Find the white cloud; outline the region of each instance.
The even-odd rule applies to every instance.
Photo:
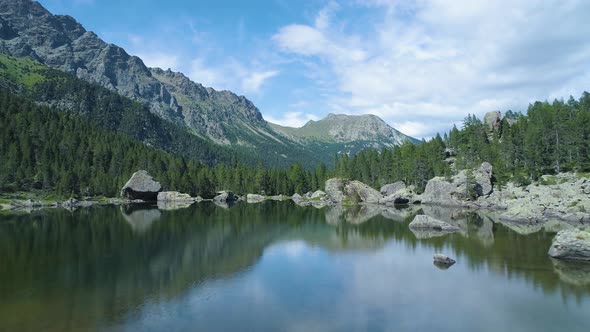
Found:
[[[191,63],[191,67],[188,75],[193,81],[218,89],[232,90],[232,91],[243,94],[250,94],[259,93],[267,80],[279,74],[279,71],[273,70],[259,70],[255,68],[248,68],[239,62],[233,59],[226,59],[223,64],[219,65],[212,64],[208,62],[203,58],[194,58]]]
[[[265,81],[277,75],[279,71],[265,71],[261,72],[252,72],[247,74],[242,80],[242,87],[245,92],[258,92]]]
[[[297,111],[291,111],[289,112],[285,112],[280,118],[267,115],[264,116],[265,119],[270,122],[284,126],[291,127],[300,127],[307,123],[310,119],[315,121],[319,120],[319,117],[313,114],[310,114]]]
[[[223,73],[215,69],[211,66],[206,65],[204,59],[200,58],[196,58],[192,60],[190,70],[188,76],[191,80],[202,84],[205,86],[215,87],[216,88],[221,89],[225,88],[225,77]]]
[[[313,62],[315,66],[309,66],[315,76],[332,77],[324,83],[332,92],[327,103],[348,113],[375,113],[409,134],[421,137],[434,135],[436,130],[450,130],[441,126],[461,121],[469,112],[481,115],[487,111],[525,108],[530,101],[557,96],[577,95],[590,86],[590,40],[586,37],[590,32],[590,21],[586,18],[590,10],[590,2],[580,0],[539,2],[531,0],[516,1],[456,1],[434,0],[398,1],[375,0],[358,2],[356,6],[370,6],[373,14],[367,24],[361,26],[350,22],[350,17],[337,21],[333,11],[324,8],[318,13],[313,25],[293,24],[280,28],[272,39],[283,53],[296,55],[301,62]]]

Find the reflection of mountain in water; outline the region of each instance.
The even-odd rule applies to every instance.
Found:
[[[46,322],[65,314],[73,321],[93,321],[97,324],[109,324],[121,318],[127,309],[136,307],[148,298],[160,299],[178,296],[197,283],[238,273],[254,265],[268,246],[275,242],[298,239],[333,252],[346,251],[377,251],[389,241],[397,241],[411,248],[419,246],[431,248],[433,252],[452,250],[459,263],[474,269],[487,268],[507,277],[519,276],[549,291],[563,289],[565,295],[572,286],[579,295],[580,287],[590,294],[590,273],[588,269],[551,262],[546,254],[553,234],[544,232],[522,235],[494,222],[492,218],[458,210],[427,207],[417,210],[382,209],[375,206],[363,206],[346,209],[341,207],[320,209],[298,207],[289,202],[268,202],[255,205],[239,203],[226,210],[209,203],[195,204],[185,209],[166,211],[144,206],[118,207],[95,207],[69,212],[61,209],[37,211],[29,215],[2,216],[0,220],[0,253],[3,271],[0,275],[0,319],[8,327],[12,321],[15,331],[23,328],[15,323],[27,322],[26,329],[37,330],[45,328],[34,322]],[[458,226],[462,232],[429,239],[418,239],[407,227],[415,213],[424,213]],[[68,329],[68,326],[58,326],[54,329]]]

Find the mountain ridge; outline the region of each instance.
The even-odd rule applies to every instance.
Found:
[[[417,139],[413,138],[402,133],[389,125],[379,117],[373,114],[353,115],[329,113],[325,118],[318,120],[309,120],[306,124],[299,128],[284,126],[272,123],[271,126],[278,132],[293,139],[306,140],[313,140],[330,143],[373,142],[374,148],[390,147],[403,144],[407,142],[412,143],[420,143]]]
[[[28,57],[44,65],[73,75],[85,81],[97,84],[130,99],[146,104],[151,112],[199,137],[220,145],[249,150],[264,157],[270,152],[293,161],[303,158],[312,162],[330,162],[325,149],[316,149],[318,145],[355,143],[359,147],[389,147],[400,144],[408,137],[391,127],[375,116],[383,125],[374,126],[381,134],[373,137],[369,133],[359,134],[360,127],[356,126],[357,142],[345,135],[351,130],[345,130],[342,135],[332,134],[332,141],[328,137],[318,140],[309,139],[305,133],[301,134],[266,121],[257,107],[247,98],[226,90],[219,91],[195,82],[182,73],[156,68],[149,68],[139,57],[128,54],[124,49],[101,39],[93,31],[88,31],[72,17],[67,15],[54,15],[37,2],[30,0],[0,0],[0,52],[16,57]],[[333,124],[329,127],[336,131],[338,126]],[[307,128],[312,131],[319,129]]]

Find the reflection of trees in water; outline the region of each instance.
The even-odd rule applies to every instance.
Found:
[[[413,249],[420,245],[432,248],[433,252],[452,249],[461,264],[466,264],[472,269],[488,268],[509,278],[518,277],[541,286],[544,291],[563,290],[565,295],[589,294],[588,269],[553,264],[546,254],[553,235],[544,232],[522,235],[475,213],[439,208],[416,210],[382,209],[374,206],[328,209],[296,206],[289,202],[266,202],[253,205],[240,203],[228,209],[219,208],[211,203],[199,203],[185,209],[161,211],[148,206],[116,207],[94,207],[70,212],[60,209],[36,211],[29,215],[2,216],[0,222],[0,254],[2,258],[0,278],[0,320],[6,323],[27,321],[30,329],[42,329],[38,322],[57,321],[51,318],[67,315],[72,320],[108,324],[127,314],[126,310],[144,302],[147,297],[158,299],[177,296],[195,284],[208,279],[234,274],[255,264],[266,247],[274,242],[289,239],[300,239],[330,251],[349,250],[377,250],[393,239]],[[430,239],[418,240],[407,228],[415,213],[426,213],[460,227],[463,232]],[[64,330],[68,326],[55,326]]]

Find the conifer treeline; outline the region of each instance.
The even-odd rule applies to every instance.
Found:
[[[336,161],[336,175],[360,180],[377,188],[383,184],[401,181],[414,185],[422,191],[428,180],[435,176],[448,176],[454,173],[446,160],[450,151],[456,154],[454,172],[463,169],[477,167],[484,161],[490,162],[494,168],[494,175],[500,185],[508,181],[524,184],[537,179],[542,175],[569,171],[590,172],[590,93],[584,92],[579,100],[570,97],[568,101],[539,102],[529,105],[527,115],[508,111],[497,129],[493,130],[475,116],[471,115],[467,116],[460,131],[455,126],[448,134],[440,135],[420,145],[412,145],[408,144],[382,151],[366,150],[351,158],[344,156]]]
[[[284,169],[267,169],[261,165],[251,167],[236,161],[211,167],[158,150],[122,134],[102,128],[76,115],[40,106],[5,91],[0,92],[0,192],[37,190],[67,196],[115,196],[134,170],[145,169],[161,182],[166,190],[176,190],[206,197],[212,196],[215,191],[228,189],[238,193],[264,193],[268,195],[302,193],[322,188],[326,179],[334,176],[356,179],[378,188],[384,184],[402,180],[422,190],[429,179],[435,176],[448,176],[460,169],[475,167],[485,160],[492,163],[497,180],[502,183],[510,180],[525,183],[542,175],[565,171],[590,171],[590,94],[585,92],[579,100],[571,98],[567,101],[537,102],[529,107],[527,115],[508,113],[498,130],[490,131],[485,124],[474,116],[467,116],[461,129],[453,128],[450,132],[419,145],[408,144],[380,151],[368,149],[353,157],[341,156],[336,158],[336,167],[331,171],[321,164],[310,172],[299,163]],[[453,171],[445,159],[451,149],[457,154]]]
[[[0,155],[0,192],[27,191],[37,190],[57,194],[64,197],[75,196],[94,196],[103,195],[111,197],[118,195],[118,191],[135,170],[145,169],[159,181],[166,190],[176,190],[206,197],[212,196],[216,190],[228,189],[240,193],[291,194],[295,192],[304,192],[321,187],[327,176],[326,168],[321,164],[314,172],[306,171],[300,163],[285,169],[266,169],[261,165],[252,168],[236,161],[229,165],[220,163],[214,167],[205,166],[199,162],[178,157],[144,144],[125,135],[99,127],[92,122],[75,114],[62,112],[38,105],[2,90],[0,94]]]

